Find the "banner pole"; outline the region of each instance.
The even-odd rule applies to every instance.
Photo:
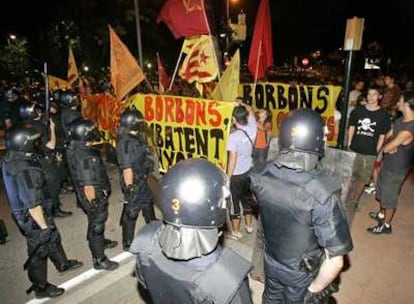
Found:
[[[174,72],[169,85],[168,91],[171,91],[175,78],[175,77],[177,73],[179,64],[180,64],[183,52],[183,48],[182,47],[175,67]],[[185,42],[185,41],[184,39],[183,46]]]
[[[207,17],[205,7],[204,0],[201,1],[204,19],[207,27],[210,40],[211,46],[213,50],[214,59],[217,67],[219,69],[220,65],[219,66],[217,55],[215,49],[214,43],[213,43],[211,31]],[[218,78],[219,82],[221,81],[220,70],[219,70],[217,75],[218,75]]]
[[[254,96],[256,96],[255,93],[258,77],[258,69],[259,67],[261,54],[262,40],[260,40],[259,47],[258,57],[257,60],[255,72],[255,77],[253,91]]]
[[[49,90],[48,75],[47,62],[44,62],[44,72],[45,90],[45,115],[46,121],[48,124],[49,120]]]

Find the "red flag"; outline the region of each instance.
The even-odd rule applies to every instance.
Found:
[[[158,53],[157,54],[157,60],[158,72],[159,88],[159,92],[163,94],[168,87],[169,85],[169,78],[163,65]]]
[[[249,70],[254,77],[259,79],[263,78],[264,74],[268,67],[273,66],[273,50],[272,41],[271,20],[268,0],[261,0],[259,8],[256,19],[253,36],[251,44],[250,52],[248,62],[248,66]]]
[[[164,22],[170,29],[176,39],[183,37],[187,37],[200,34],[209,34],[209,27],[207,23],[207,19],[204,12],[204,0],[167,0],[163,6],[157,18],[157,23]]]

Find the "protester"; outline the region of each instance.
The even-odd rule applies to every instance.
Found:
[[[256,117],[257,129],[256,138],[254,142],[253,159],[254,167],[266,164],[270,141],[272,125],[272,117],[270,112],[266,109],[262,109],[256,112]]]
[[[229,137],[227,145],[228,157],[227,174],[230,180],[230,188],[232,196],[232,203],[230,207],[230,215],[232,227],[232,233],[228,236],[236,240],[243,237],[240,231],[241,217],[241,211],[240,204],[243,209],[243,213],[245,222],[245,228],[247,233],[253,232],[252,221],[253,208],[254,203],[250,189],[249,173],[253,166],[253,147],[256,134],[256,120],[252,108],[248,105],[242,102],[242,98],[237,98],[233,112],[232,121],[234,128]]]
[[[384,156],[379,175],[378,186],[376,197],[380,204],[380,210],[377,212],[370,212],[369,216],[378,221],[378,225],[367,229],[370,233],[378,235],[381,234],[388,234],[392,233],[391,223],[395,213],[398,201],[398,197],[403,183],[413,165],[414,155],[414,92],[406,92],[401,95],[398,105],[398,110],[402,113],[402,117],[398,118],[393,124],[392,128],[387,134],[386,139],[386,143],[383,150]]]
[[[353,170],[353,179],[351,191],[347,204],[349,210],[357,207],[366,184],[369,184],[373,171],[375,162],[378,154],[382,148],[384,141],[385,135],[388,131],[390,127],[390,115],[383,109],[379,105],[381,94],[380,88],[373,86],[368,89],[367,102],[365,106],[358,107],[351,113],[349,125],[348,148],[357,153]]]

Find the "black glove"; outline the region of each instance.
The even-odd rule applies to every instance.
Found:
[[[125,191],[124,195],[124,199],[126,202],[130,202],[132,200],[135,193],[137,191],[136,186],[131,184],[132,185],[128,185]]]
[[[316,293],[311,292],[308,290],[305,296],[304,300],[304,304],[322,304],[327,303],[328,298],[334,293],[338,291],[339,289],[337,284],[333,282],[321,291]]]
[[[49,227],[45,228],[47,229],[42,229],[39,235],[39,241],[43,244],[47,243],[51,238],[53,232],[53,228]]]

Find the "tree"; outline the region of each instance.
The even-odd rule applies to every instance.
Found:
[[[0,74],[5,75],[4,78],[8,80],[15,81],[19,81],[25,78],[30,66],[29,56],[27,48],[27,39],[22,37],[13,37],[8,39],[8,43],[5,45],[0,47]]]

